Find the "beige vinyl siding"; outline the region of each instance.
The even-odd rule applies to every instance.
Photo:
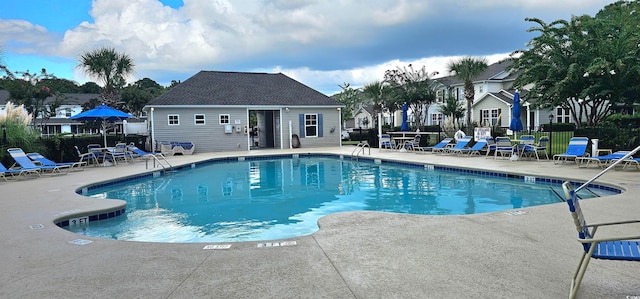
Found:
[[[243,126],[247,124],[247,108],[227,108],[223,109],[215,108],[188,108],[160,107],[155,109],[154,114],[154,119],[155,139],[158,141],[166,141],[191,142],[196,145],[195,153],[202,152],[232,151],[243,150],[248,150],[248,135],[244,133]],[[228,114],[230,117],[230,123],[233,128],[232,134],[224,134],[224,125],[219,124],[219,114]],[[169,126],[167,120],[169,114],[175,114],[179,115],[180,121],[180,125],[175,125]],[[197,114],[205,114],[206,125],[195,125],[193,116]],[[235,127],[240,127],[240,132],[236,131]],[[240,121],[240,125],[235,123],[236,119]]]
[[[155,141],[193,142],[196,146],[195,153],[229,151],[240,151],[249,150],[249,135],[244,133],[244,127],[247,123],[248,111],[252,108],[191,108],[155,107],[154,116]],[[291,133],[300,136],[299,128],[299,115],[307,113],[322,114],[322,137],[300,137],[301,147],[318,147],[339,146],[341,142],[340,136],[339,111],[335,108],[314,108],[290,108],[288,112],[284,109],[274,114],[274,121],[281,118],[281,122],[277,122],[274,129],[274,148],[288,149],[291,138],[289,131],[289,122],[291,119]],[[219,123],[219,114],[228,114],[233,131],[229,134],[224,134],[224,126]],[[168,125],[168,114],[179,115],[179,125]],[[206,121],[206,125],[195,125],[194,118],[195,114],[204,115]],[[236,124],[236,120],[240,120],[240,124]],[[235,127],[240,127],[239,133]]]
[[[301,136],[300,129],[299,115],[308,113],[317,114],[322,114],[322,137],[301,137],[300,140],[301,147],[316,147],[339,146],[341,142],[340,135],[341,131],[339,119],[339,111],[335,108],[290,108],[290,112],[283,112],[283,126],[284,148],[288,148],[290,139],[288,123],[290,119],[292,123],[292,133]],[[333,128],[333,134],[331,131]]]
[[[510,107],[503,102],[492,97],[487,97],[487,98],[473,106],[473,122],[479,122],[481,117],[481,110],[501,109],[502,116],[501,118],[502,122],[502,126],[508,126],[510,118],[509,111]]]

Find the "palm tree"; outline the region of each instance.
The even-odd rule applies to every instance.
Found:
[[[465,57],[448,64],[448,71],[456,74],[454,76],[464,82],[464,96],[467,102],[466,111],[466,126],[471,126],[471,108],[475,94],[473,80],[484,71],[485,71],[488,66],[487,58],[473,57]]]
[[[375,115],[374,114],[375,120],[375,124],[377,128],[377,126],[379,121],[378,117],[378,113],[382,112],[382,97],[383,83],[379,81],[375,81],[371,83],[365,84],[362,90],[365,96],[372,101]]]
[[[102,82],[105,85],[102,91],[102,95],[106,103],[115,107],[119,102],[120,96],[119,91],[126,83],[125,78],[134,72],[134,64],[132,59],[124,53],[120,53],[113,48],[103,47],[86,52],[81,55],[78,67],[82,68],[87,75]]]
[[[459,122],[459,119],[463,117],[465,112],[465,108],[461,106],[456,98],[451,95],[449,95],[442,106],[440,106],[439,111],[445,116],[450,118],[453,125],[456,126],[456,130]]]

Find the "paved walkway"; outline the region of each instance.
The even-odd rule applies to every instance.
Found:
[[[431,216],[368,212],[351,212],[330,215],[319,220],[320,231],[310,236],[278,241],[296,241],[296,245],[266,248],[257,246],[258,242],[233,243],[230,249],[204,250],[205,244],[165,244],[95,239],[71,233],[55,226],[53,221],[71,213],[109,208],[112,202],[86,198],[74,193],[75,189],[90,183],[145,171],[144,162],[132,165],[90,168],[64,176],[49,177],[13,182],[0,182],[2,208],[0,212],[0,298],[496,298],[562,298],[567,296],[569,280],[578,262],[580,251],[575,229],[565,203],[522,209],[525,213],[513,216],[502,212],[460,216]],[[547,162],[496,160],[479,157],[455,157],[427,154],[402,153],[372,149],[370,155],[384,158],[509,172],[587,180],[600,171],[596,168],[579,169],[574,165]],[[592,260],[579,293],[579,298],[623,298],[640,295],[640,265],[635,263]],[[639,213],[640,170],[623,170],[606,173],[599,182],[614,184],[628,190],[621,195],[584,201],[583,207],[590,222],[636,218]],[[175,165],[222,156],[214,153],[171,157],[170,161]],[[326,152],[350,154],[353,147],[302,149],[286,152]],[[257,155],[278,152],[260,150],[232,155]],[[76,245],[69,242],[79,239],[94,241],[85,245]],[[638,227],[625,233],[637,234]]]

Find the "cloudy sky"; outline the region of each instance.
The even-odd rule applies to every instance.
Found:
[[[549,22],[584,14],[593,15],[612,1],[599,0],[304,0],[21,0],[0,0],[0,44],[3,62],[11,70],[37,72],[43,68],[57,76],[82,83],[95,80],[85,76],[77,66],[80,54],[102,46],[114,47],[133,58],[136,66],[132,81],[147,77],[167,86],[173,80],[184,80],[201,70],[264,72],[281,72],[329,96],[340,91],[339,85],[350,83],[354,88],[382,79],[385,70],[407,65],[426,66],[427,70],[446,75],[446,63],[464,56],[486,56],[490,62],[498,61],[517,49],[523,49],[535,35],[526,31],[534,24],[523,20],[529,16]]]

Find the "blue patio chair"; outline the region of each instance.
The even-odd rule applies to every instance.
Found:
[[[503,158],[507,156],[510,157],[512,156],[514,152],[514,148],[512,144],[511,139],[507,137],[496,137],[495,141],[496,143],[495,144],[494,159],[497,159],[498,155],[500,155],[502,159]]]
[[[29,158],[27,156],[25,152],[20,148],[10,148],[6,150],[14,160],[17,165],[22,169],[32,171],[38,171],[39,174],[46,172],[50,174],[61,173],[61,168],[55,166],[37,165]]]
[[[129,158],[131,158],[131,155],[127,148],[127,145],[124,143],[117,143],[115,147],[114,148],[110,148],[106,153],[105,151],[105,159],[109,159],[116,165],[118,164],[117,160],[123,161],[127,164],[129,162]]]
[[[380,135],[379,144],[379,148],[380,150],[385,149],[395,149],[396,147],[395,143],[394,143],[389,134],[382,134]]]
[[[547,148],[549,140],[549,136],[541,136],[537,144],[525,144],[522,152],[524,157],[525,156],[534,156],[534,154],[536,158],[539,162],[540,157],[540,153],[544,153],[545,156],[548,161],[549,158]]]
[[[77,162],[83,162],[87,164],[92,163],[96,166],[99,164],[97,158],[93,152],[90,152],[82,153],[78,147],[79,146],[74,146],[75,149],[79,158],[79,161]]]
[[[570,182],[565,182],[562,186],[564,191],[567,203],[578,232],[578,242],[582,244],[583,252],[578,267],[574,273],[571,281],[569,298],[575,298],[591,258],[606,260],[631,261],[640,261],[640,235],[618,236],[609,236],[597,238],[595,236],[597,229],[602,226],[615,226],[640,223],[640,220],[621,221],[601,223],[588,225],[581,210],[580,201]],[[630,228],[629,231],[636,232],[635,228]]]
[[[417,151],[415,150],[422,151],[424,150],[420,147],[420,135],[415,135],[413,139],[414,140],[405,141],[404,146],[403,144],[404,149],[408,150],[412,150]]]
[[[60,170],[67,169],[65,170],[69,171],[73,169],[78,170],[82,170],[82,166],[86,165],[86,162],[65,162],[59,163],[51,160],[38,153],[27,153],[27,157],[34,161],[36,165],[45,166],[51,166],[56,167]]]
[[[487,146],[486,157],[488,157],[492,152],[494,153],[496,148],[496,144],[495,140],[492,136],[488,136],[483,138],[487,142]]]
[[[421,147],[420,150],[425,151],[432,151],[442,149],[448,146],[453,140],[453,138],[445,138],[437,144],[433,146],[429,147]]]
[[[554,164],[561,162],[575,161],[575,158],[580,157],[586,157],[590,155],[586,152],[589,138],[585,137],[574,137],[570,139],[568,147],[565,153],[561,154],[557,154],[553,156]]]
[[[438,149],[434,149],[433,152],[438,152],[447,153],[445,154],[453,153],[456,151],[469,148],[468,147],[468,145],[472,139],[472,136],[465,136],[461,138],[460,138],[456,144],[452,147],[446,147]]]

